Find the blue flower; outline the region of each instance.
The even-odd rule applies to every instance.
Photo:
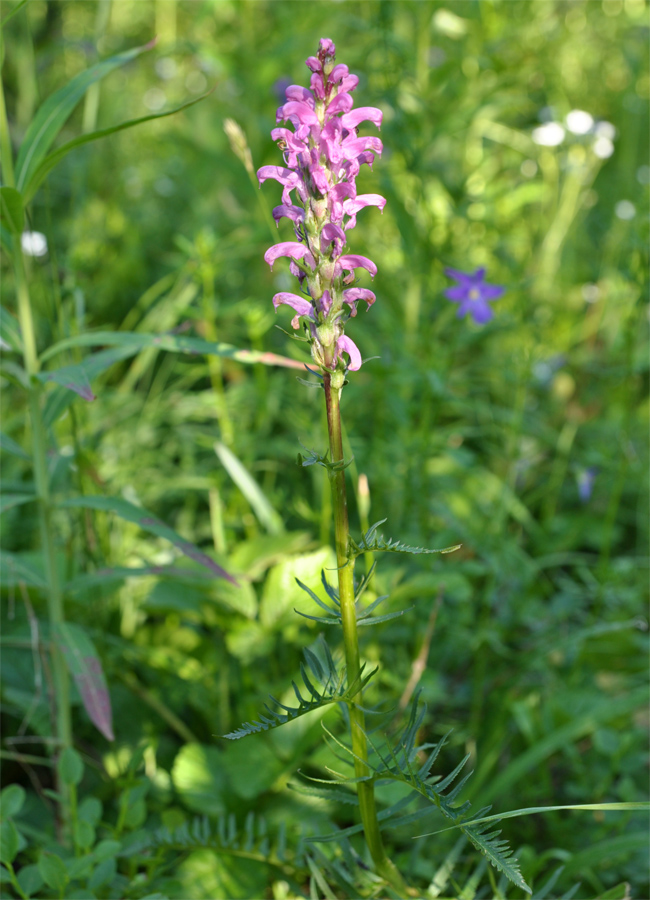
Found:
[[[448,267],[444,273],[458,282],[457,286],[452,287],[444,291],[446,298],[460,304],[457,315],[461,317],[469,313],[477,324],[486,324],[494,315],[493,310],[488,304],[500,298],[505,291],[505,287],[487,284],[484,280],[486,268],[479,268],[471,275]]]

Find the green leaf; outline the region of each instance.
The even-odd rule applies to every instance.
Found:
[[[56,625],[55,636],[62,650],[68,668],[77,686],[84,706],[91,720],[102,734],[110,741],[114,740],[110,699],[100,660],[91,640],[80,626],[69,623],[60,623]]]
[[[14,507],[31,502],[37,499],[36,495],[30,494],[25,494],[5,493],[0,496],[0,514]]]
[[[58,769],[60,777],[63,783],[69,785],[78,785],[83,777],[84,765],[80,755],[71,747],[66,747],[63,751],[58,761]]]
[[[264,704],[265,714],[258,714],[258,720],[243,723],[238,729],[222,736],[229,740],[236,740],[246,736],[275,728],[315,710],[335,703],[352,701],[357,694],[364,688],[376,672],[377,667],[364,676],[365,664],[357,677],[349,686],[347,682],[345,669],[337,670],[326,642],[323,639],[321,644],[328,662],[321,681],[322,689],[316,689],[308,677],[305,667],[301,663],[301,677],[304,685],[303,692],[307,695],[303,697],[297,684],[293,681],[292,686],[298,702],[298,706],[287,706],[269,694],[272,703],[283,712],[271,708],[268,704]]]
[[[21,868],[17,875],[17,879],[20,886],[23,891],[27,896],[31,896],[43,886],[43,879],[37,865],[31,864]]]
[[[80,848],[87,851],[93,846],[96,836],[95,828],[88,822],[81,819],[78,819],[75,826],[75,843]]]
[[[4,27],[14,15],[16,15],[26,4],[29,0],[20,0],[3,18],[0,24],[0,28],[4,28]]]
[[[7,310],[0,305],[0,348],[3,350],[11,350],[17,352],[22,352],[22,341],[19,323],[15,317]]]
[[[42,851],[38,861],[38,870],[45,883],[51,888],[61,893],[65,888],[69,880],[68,872],[63,861],[59,856],[47,851]]]
[[[114,858],[110,857],[99,863],[88,880],[88,887],[93,891],[99,887],[112,881],[117,872],[117,866]]]
[[[0,216],[12,234],[19,235],[23,233],[25,220],[23,203],[23,199],[19,191],[11,187],[4,186],[0,188]]]
[[[302,368],[302,363],[286,357],[272,353],[239,349],[223,342],[212,342],[197,338],[173,334],[149,334],[133,332],[91,332],[65,339],[49,347],[40,357],[42,363],[61,351],[74,347],[112,345],[130,349],[130,356],[144,349],[151,348],[193,355],[212,355],[233,359],[239,362],[250,364],[257,363],[292,368]]]
[[[281,535],[284,531],[284,525],[281,517],[272,506],[258,484],[238,458],[224,445],[218,441],[214,443],[214,449],[225,469],[245,497],[262,526],[272,535]]]
[[[169,541],[188,557],[208,568],[215,575],[237,585],[236,580],[191,542],[184,540],[174,531],[144,509],[120,498],[113,498],[97,496],[87,496],[65,500],[58,505],[62,508],[86,508],[113,512],[123,519],[138,525],[144,530],[163,538]]]
[[[170,116],[188,108],[204,99],[208,96],[210,92],[203,95],[170,110],[151,114],[121,123],[117,125],[82,135],[66,143],[48,155],[32,173],[24,190],[25,202],[29,202],[42,182],[52,169],[70,152],[80,146],[120,131],[134,127],[145,122]]]
[[[453,552],[460,548],[461,544],[439,549],[431,549],[409,546],[391,538],[387,539],[377,533],[378,527],[388,520],[384,519],[372,525],[357,544],[350,536],[348,554],[350,559],[355,559],[366,552],[389,552],[408,553],[413,555],[441,553],[445,554]]]
[[[2,575],[2,581],[5,587],[23,582],[27,585],[39,588],[45,590],[48,586],[46,581],[41,571],[33,566],[29,558],[23,559],[23,554],[16,554],[0,550],[0,572]]]
[[[121,850],[121,845],[119,841],[110,839],[104,839],[98,843],[93,852],[93,856],[96,861],[99,862],[115,857]]]
[[[650,801],[633,801],[631,802],[617,802],[588,804],[543,806],[524,808],[474,819],[469,819],[463,822],[463,826],[480,825],[491,822],[495,823],[506,819],[529,815],[563,810],[612,812],[613,811],[650,811]],[[415,839],[435,835],[460,826],[455,825],[424,834],[415,836]]]
[[[596,900],[631,900],[630,884],[627,882],[623,882],[607,890],[603,893],[599,894]]]
[[[1,449],[25,460],[31,460],[30,456],[17,442],[7,435],[0,433],[0,449]]]
[[[21,192],[31,183],[49,149],[72,112],[89,87],[115,69],[131,61],[154,45],[152,41],[146,45],[129,50],[102,61],[75,76],[70,82],[50,96],[40,107],[30,125],[20,148],[16,163],[16,186]]]
[[[0,862],[8,865],[13,862],[18,852],[20,844],[20,840],[18,832],[12,820],[5,820],[0,825]]]
[[[4,788],[0,794],[0,815],[3,820],[13,817],[19,813],[24,803],[26,795],[25,791],[20,785],[12,784]]]

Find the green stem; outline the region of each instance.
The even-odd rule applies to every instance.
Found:
[[[330,472],[335,528],[335,541],[338,571],[339,593],[348,684],[352,683],[360,674],[360,661],[353,578],[353,561],[348,558],[349,526],[344,468]],[[357,789],[359,804],[366,841],[372,858],[378,872],[403,894],[406,890],[406,886],[399,872],[386,854],[378,824],[373,782],[358,782]],[[330,374],[325,374],[324,379],[331,463],[343,462],[342,430],[340,411],[340,389],[332,386]],[[361,708],[362,697],[360,690],[349,707],[351,727],[352,749],[355,755],[355,777],[366,777],[371,773],[367,764],[368,754],[364,714]]]
[[[39,369],[32,311],[23,255],[19,239],[14,237],[14,262],[19,318],[23,344],[24,363],[29,383],[29,403],[32,438],[32,454],[36,492],[38,499],[40,532],[48,590],[47,594],[49,622],[53,637],[57,629],[64,621],[63,599],[59,580],[56,551],[51,524],[51,507],[47,461],[47,442],[40,401],[40,387],[35,377]],[[59,755],[65,748],[72,746],[72,736],[69,677],[63,655],[56,641],[52,640],[51,647],[52,665],[56,707],[56,735]],[[69,834],[70,817],[69,794],[67,787],[63,782],[58,782],[57,789],[62,798],[61,809],[61,819],[65,835]]]

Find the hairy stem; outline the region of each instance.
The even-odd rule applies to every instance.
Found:
[[[360,674],[360,661],[353,578],[354,562],[348,558],[349,526],[344,468],[330,472],[335,528],[335,541],[338,571],[339,594],[348,683],[352,683]],[[357,789],[360,810],[366,841],[377,871],[402,893],[407,888],[400,874],[386,854],[378,823],[373,782],[358,782]],[[332,386],[330,374],[324,374],[324,381],[331,462],[343,462],[342,431],[340,411],[340,389]],[[366,763],[368,755],[364,712],[360,709],[362,696],[360,691],[355,697],[356,703],[349,705],[351,727],[352,749],[355,755],[355,777],[369,776],[370,770]]]

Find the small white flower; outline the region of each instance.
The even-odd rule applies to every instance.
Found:
[[[615,213],[618,218],[624,220],[630,220],[634,218],[636,214],[636,206],[628,200],[620,200],[615,207]]]
[[[611,139],[603,136],[604,137],[597,137],[593,144],[593,151],[598,158],[605,159],[609,158],[614,152],[614,145]]]
[[[565,118],[567,129],[574,134],[579,135],[584,135],[591,131],[594,125],[594,119],[592,115],[584,110],[574,109],[569,112]]]
[[[21,236],[21,244],[23,252],[28,256],[37,257],[41,257],[46,255],[48,251],[47,239],[44,234],[34,231],[24,231]]]
[[[557,146],[563,142],[565,135],[565,130],[558,122],[549,122],[534,129],[532,133],[532,138],[535,143],[542,146]]]

